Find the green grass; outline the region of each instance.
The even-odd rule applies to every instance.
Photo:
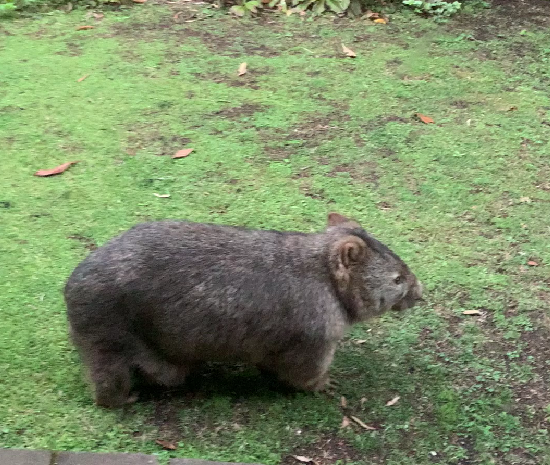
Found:
[[[274,19],[274,23],[239,21],[203,10],[194,23],[173,20],[174,10],[152,5],[129,12],[109,13],[89,31],[75,31],[76,26],[93,22],[82,11],[0,23],[0,259],[0,445],[71,450],[158,452],[161,459],[180,456],[273,464],[294,462],[288,454],[309,455],[322,464],[344,462],[397,464],[548,464],[550,403],[548,362],[550,279],[548,142],[550,135],[550,97],[548,93],[550,38],[546,32],[507,30],[505,36],[474,42],[466,25],[441,26],[403,14],[386,27],[342,20],[335,25],[328,20],[301,23],[298,18]],[[427,303],[400,317],[392,315],[354,328],[339,350],[331,375],[339,384],[336,396],[281,392],[252,370],[212,368],[187,395],[152,397],[121,412],[94,408],[76,353],[67,340],[62,288],[73,267],[87,254],[86,244],[101,243],[138,222],[151,219],[178,218],[255,227],[313,231],[322,228],[328,211],[350,214],[402,256],[425,284]],[[74,160],[81,161],[62,175],[50,178],[33,177],[34,171]],[[356,416],[378,430],[339,429],[344,414]],[[187,159],[172,160],[169,155],[186,146],[196,149]],[[158,438],[179,443],[177,452],[159,451]],[[341,42],[358,53],[354,60],[341,57]],[[412,116],[417,112],[433,117],[436,124],[424,125]],[[248,74],[237,77],[239,63],[248,62]],[[384,403],[399,394],[399,403],[388,408]],[[463,316],[464,310],[480,310],[480,316]],[[340,396],[346,396],[348,409],[340,407]]]

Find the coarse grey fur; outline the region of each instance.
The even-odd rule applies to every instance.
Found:
[[[94,251],[75,268],[66,285],[65,294],[71,336],[89,370],[98,406],[116,407],[135,400],[132,390],[133,374],[138,373],[148,381],[165,386],[181,385],[194,364],[207,361],[242,361],[275,373],[281,380],[301,389],[318,390],[324,387],[337,344],[349,326],[381,314],[391,308],[401,310],[411,307],[422,295],[422,286],[402,260],[353,221],[332,212],[326,231],[312,234],[258,230],[181,221],[163,221],[140,224]]]

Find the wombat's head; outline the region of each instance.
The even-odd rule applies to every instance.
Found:
[[[330,267],[340,295],[353,321],[361,321],[381,314],[390,309],[401,311],[411,307],[422,298],[422,285],[404,262],[386,246],[370,235],[356,222],[336,213],[330,213],[328,219],[327,233],[332,237],[329,254]]]

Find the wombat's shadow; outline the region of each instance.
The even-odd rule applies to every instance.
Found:
[[[195,397],[207,398],[218,397],[228,397],[242,399],[253,397],[266,400],[275,399],[281,396],[290,396],[300,391],[282,382],[272,373],[260,370],[254,367],[242,364],[232,364],[208,363],[191,372],[182,386],[175,388],[166,388],[161,386],[148,384],[138,377],[136,381],[136,388],[139,393],[138,403],[172,399]]]

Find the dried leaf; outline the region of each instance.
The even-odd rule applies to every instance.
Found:
[[[379,24],[387,24],[387,20],[383,18],[377,18],[376,20],[375,18],[373,22]]]
[[[372,10],[367,10],[363,17],[369,19],[375,19],[380,17],[380,14],[376,12],[370,11]]]
[[[137,3],[142,4],[146,2],[148,0],[131,0],[135,3]]]
[[[93,13],[93,15],[92,15],[97,21],[101,21],[104,17],[104,14],[102,13]]]
[[[358,418],[354,416],[351,416],[351,419],[360,426],[366,430],[375,430],[377,429],[373,427],[366,424],[361,420]]]
[[[78,26],[76,29],[77,31],[84,30],[94,29],[94,26],[88,25],[84,25],[82,26]]]
[[[350,419],[346,416],[344,416],[342,420],[341,427],[342,428],[346,428],[350,426]]]
[[[153,195],[159,198],[169,198],[170,196],[170,194],[163,194],[153,193]]]
[[[360,339],[362,340],[355,340],[354,343],[358,345],[359,345],[363,344],[367,342],[367,340]]]
[[[180,150],[173,155],[172,156],[171,158],[176,159],[180,158],[184,158],[188,156],[194,149],[192,148],[188,148],[190,149],[184,149]]]
[[[399,401],[400,397],[401,396],[397,396],[395,397],[386,403],[386,406],[392,406],[396,404]]]
[[[347,408],[347,399],[343,396],[341,397],[341,401],[340,403],[342,408]]]
[[[479,310],[475,309],[473,310],[468,310],[461,312],[465,315],[482,315],[482,312]]]
[[[351,58],[355,58],[356,57],[356,53],[354,51],[347,47],[343,44],[341,44],[342,48],[342,50],[346,55],[347,56]]]
[[[520,197],[519,201],[522,203],[532,203],[532,200],[528,197]]]
[[[366,397],[362,397],[360,400],[361,407],[362,406],[363,406],[364,403],[367,402],[367,398]]]
[[[530,266],[536,266],[540,265],[535,261],[531,260],[526,263]]]
[[[312,461],[314,460],[309,457],[304,456],[292,455],[295,459],[303,463],[309,463],[314,462]]]
[[[434,123],[434,120],[431,118],[420,113],[416,113],[416,115],[423,123],[428,124]]]
[[[242,75],[246,74],[247,70],[247,64],[248,63],[245,62],[241,63],[238,69],[238,76],[242,76]]]
[[[163,448],[167,450],[176,450],[177,448],[177,446],[169,441],[157,439],[155,442]]]
[[[86,75],[85,75],[78,79],[77,82],[81,82],[85,80],[88,76],[89,78],[89,74],[88,74]]]
[[[36,176],[43,177],[45,177],[60,174],[67,170],[71,165],[78,163],[78,161],[72,161],[63,164],[51,169],[41,170],[40,170],[33,174]]]
[[[518,107],[516,106],[512,106],[506,111],[514,111],[518,110]]]

